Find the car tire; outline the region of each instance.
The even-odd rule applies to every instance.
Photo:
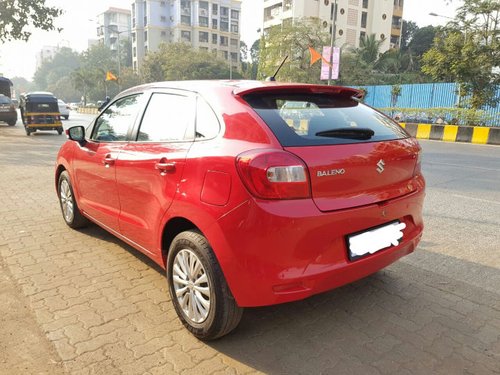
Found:
[[[15,126],[17,121],[12,121],[8,122],[8,125],[11,126]]]
[[[65,120],[68,120],[69,119],[69,115],[65,115],[67,116],[63,116]]]
[[[31,132],[27,127],[25,130],[26,131],[26,135],[29,136],[30,136]]]
[[[88,219],[83,216],[80,211],[77,203],[75,197],[69,176],[68,171],[63,171],[60,175],[58,181],[58,196],[63,217],[65,221],[68,226],[74,229],[80,228],[86,226],[88,223]]]
[[[239,324],[244,310],[238,306],[225,280],[223,273],[208,241],[200,232],[192,230],[180,233],[173,240],[169,250],[167,261],[167,276],[170,295],[175,309],[182,323],[196,337],[205,341],[217,339],[231,332]]]
[[[63,129],[62,128],[58,128],[60,129],[57,129],[57,132],[60,136],[63,132]]]

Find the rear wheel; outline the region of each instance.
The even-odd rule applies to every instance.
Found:
[[[212,340],[224,336],[236,328],[242,317],[243,309],[238,306],[226,282],[217,260],[206,238],[197,231],[185,231],[176,236],[171,244],[167,261],[167,276],[171,298],[175,309],[180,319],[184,325],[193,335],[202,340]]]
[[[15,126],[17,121],[12,121],[8,122],[8,125],[11,126]]]
[[[26,135],[29,136],[30,136],[31,132],[30,129],[26,128],[25,127]]]
[[[75,229],[83,227],[89,222],[81,213],[78,207],[73,191],[70,180],[69,175],[67,171],[63,171],[60,176],[58,182],[58,195],[63,217],[67,225]]]
[[[58,128],[57,131],[60,136],[63,132],[63,129],[62,128]]]

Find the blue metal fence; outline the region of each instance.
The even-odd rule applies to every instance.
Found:
[[[406,84],[400,85],[401,89],[401,94],[397,99],[395,108],[450,108],[456,107],[459,101],[458,90],[458,83],[428,83],[426,84]],[[391,98],[391,85],[378,85],[374,86],[358,86],[358,88],[363,88],[367,90],[364,102],[376,108],[385,108],[392,107]],[[488,125],[496,126],[500,126],[500,103],[496,108],[488,107],[483,109],[491,116],[492,122]],[[500,97],[500,88],[496,92],[497,97]]]

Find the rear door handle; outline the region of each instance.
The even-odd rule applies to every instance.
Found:
[[[155,167],[159,170],[161,175],[165,175],[166,173],[175,171],[176,168],[175,163],[176,162],[169,162],[165,159],[162,159],[157,163]]]
[[[110,155],[112,154],[107,154],[104,158],[102,162],[106,168],[109,168],[110,166],[115,164],[115,160],[117,160]]]

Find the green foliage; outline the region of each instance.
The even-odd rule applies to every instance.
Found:
[[[255,80],[257,77],[259,61],[260,49],[260,40],[256,40],[251,46],[250,51],[244,42],[241,42],[241,52],[242,70],[242,74],[243,78]]]
[[[399,85],[393,85],[391,88],[391,104],[394,108],[396,106],[397,102],[398,99],[401,94],[401,86]]]
[[[500,59],[500,43],[499,39],[500,27],[500,2],[496,0],[465,0],[463,4],[458,10],[456,19],[448,24],[446,28],[436,34],[433,47],[424,54],[423,59],[422,71],[436,80],[456,81],[460,84],[461,105],[465,104],[464,97],[471,96],[467,104],[476,110],[487,105],[496,106],[498,100],[495,96],[496,87],[500,82],[500,76],[492,71]]]
[[[292,24],[285,24],[273,27],[264,35],[260,42],[260,53],[258,73],[257,79],[262,79],[273,75],[285,57],[288,56],[287,61],[278,74],[277,79],[281,81],[290,82],[320,83],[320,69],[321,65],[319,62],[310,67],[310,58],[309,45],[321,53],[323,47],[330,44],[329,36],[318,19],[304,19],[302,20],[297,20]]]
[[[71,72],[79,67],[81,63],[79,54],[71,49],[66,47],[62,47],[52,60],[45,60],[35,73],[34,78],[34,83],[37,90],[46,91],[52,91],[55,83],[63,77],[68,76]]]
[[[415,33],[419,28],[415,22],[411,21],[403,20],[403,23],[401,33],[401,50],[404,52],[408,50],[409,44],[410,42],[413,38]]]
[[[190,45],[182,43],[173,43],[171,44],[161,44],[158,51],[149,53],[144,59],[141,69],[142,78],[145,82],[149,82],[169,80],[189,80],[212,79],[229,79],[229,63],[208,52],[194,50]],[[238,73],[233,71],[233,78],[237,78],[242,77]]]
[[[408,49],[412,52],[415,57],[421,58],[424,53],[432,47],[433,43],[436,33],[437,29],[433,26],[430,25],[425,27],[417,29],[414,33],[412,38],[408,45]]]
[[[45,0],[0,0],[0,42],[15,40],[23,40],[27,41],[30,37],[32,33],[29,29],[34,28],[50,31],[55,29],[54,20],[62,14],[62,10],[56,7],[48,6],[45,5]]]
[[[404,108],[391,107],[387,108],[379,108],[379,110],[389,115],[396,113],[402,116],[402,122],[415,122],[415,120],[420,123],[435,123],[436,119],[440,118],[444,120],[446,123],[458,125],[474,125],[487,126],[495,121],[494,116],[483,110],[470,109],[466,108]]]

